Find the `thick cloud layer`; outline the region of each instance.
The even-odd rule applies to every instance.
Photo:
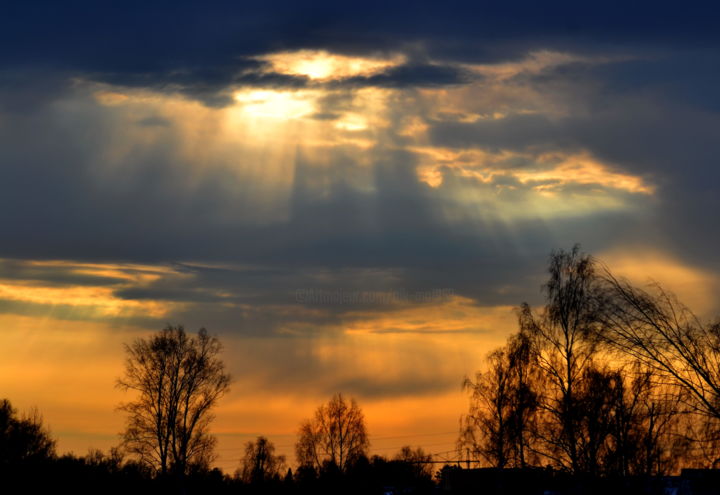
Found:
[[[0,313],[50,316],[59,320],[101,320],[155,329],[167,321],[180,321],[245,338],[315,338],[371,327],[377,335],[492,332],[485,322],[456,326],[453,310],[467,320],[476,316],[469,308],[510,307],[524,300],[539,302],[548,252],[580,242],[590,252],[626,251],[639,257],[652,248],[682,264],[718,274],[717,190],[720,131],[717,15],[707,9],[631,5],[515,3],[511,5],[365,2],[360,6],[287,2],[197,4],[197,2],[28,2],[7,7],[0,21],[0,279]],[[346,387],[373,396],[432,393],[453,386],[454,368],[435,381],[430,377],[414,380],[406,368],[386,380],[349,373],[322,388]],[[298,290],[370,292],[382,303],[309,304],[297,300]],[[384,299],[376,294],[411,294],[450,289],[450,301]],[[309,370],[296,379],[314,379],[328,370],[309,352],[291,364]]]

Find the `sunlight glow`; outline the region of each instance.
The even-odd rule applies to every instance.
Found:
[[[249,90],[236,93],[234,97],[237,102],[241,105],[244,112],[251,116],[288,120],[301,118],[309,115],[314,111],[315,107],[312,96],[305,92],[265,90]]]
[[[632,193],[649,195],[654,193],[654,187],[648,184],[640,177],[631,175],[626,173],[616,172],[586,154],[579,154],[565,157],[551,169],[515,173],[517,177],[524,184],[538,183],[535,189],[557,189],[567,184],[592,185],[607,187]],[[539,163],[557,161],[557,155],[539,157]],[[539,184],[543,182],[550,182],[546,184]]]
[[[357,76],[369,76],[383,71],[398,65],[404,61],[404,57],[396,56],[390,59],[379,59],[355,57],[333,54],[325,51],[302,50],[293,52],[280,52],[260,57],[258,59],[267,62],[272,72],[296,76],[305,76],[314,80],[328,80],[339,79]]]
[[[78,317],[110,317],[139,315],[157,317],[162,317],[167,314],[168,306],[161,302],[155,301],[127,300],[116,297],[113,289],[104,287],[87,287],[77,286],[63,287],[41,286],[33,283],[9,281],[0,279],[0,300],[32,303],[39,305],[46,305],[51,307],[57,304],[68,305],[78,308]]]
[[[368,128],[368,123],[367,119],[363,116],[359,114],[348,114],[343,118],[339,120],[335,123],[335,128],[348,131],[357,131],[364,130]]]
[[[535,156],[528,154],[504,152],[493,154],[477,150],[454,150],[426,147],[415,147],[414,149],[425,156],[423,163],[418,169],[418,178],[435,189],[443,184],[441,168],[445,167],[459,176],[473,178],[482,183],[489,184],[499,177],[511,178],[537,192],[558,192],[569,186],[593,186],[604,189],[612,189],[633,194],[650,195],[654,194],[656,188],[641,177],[617,171],[584,152],[570,155],[551,153]],[[526,166],[507,169],[512,160],[527,162]]]
[[[604,261],[616,276],[624,277],[640,287],[651,285],[656,282],[665,289],[676,295],[682,303],[701,316],[714,317],[713,311],[717,308],[715,295],[718,289],[718,280],[711,274],[700,268],[688,264],[670,255],[652,248],[639,246],[632,249],[624,248],[599,253],[598,258]]]
[[[125,299],[116,295],[115,291],[129,287],[142,287],[163,277],[169,277],[175,279],[189,276],[161,265],[157,266],[130,264],[82,263],[63,260],[28,260],[12,265],[7,270],[3,265],[13,261],[0,259],[0,273],[6,270],[11,273],[15,270],[16,276],[25,273],[28,279],[18,278],[5,278],[0,274],[0,301],[16,305],[31,304],[39,315],[45,312],[52,314],[54,308],[61,306],[72,308],[71,313],[74,320],[135,316],[152,317],[165,317],[171,307],[180,307],[162,301]],[[46,276],[51,278],[48,282],[38,280]],[[78,276],[82,282],[76,283]],[[97,279],[97,285],[91,282]]]
[[[125,94],[117,92],[105,91],[98,91],[93,95],[97,101],[103,105],[109,106],[121,104],[128,100],[128,96]]]
[[[498,335],[504,335],[515,327],[516,316],[511,306],[480,307],[469,298],[453,295],[445,301],[439,301],[434,304],[414,305],[404,305],[379,313],[356,313],[345,326],[345,333],[349,335],[401,335],[422,334],[427,338],[433,335],[440,336],[447,334],[483,334],[486,340],[496,338],[502,340]]]

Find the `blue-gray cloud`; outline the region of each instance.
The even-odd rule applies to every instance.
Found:
[[[50,2],[17,3],[6,8],[0,21],[0,66],[9,71],[41,70],[118,84],[177,91],[214,106],[227,104],[230,100],[225,88],[235,84],[304,85],[304,79],[274,74],[260,76],[251,70],[260,64],[252,57],[279,50],[324,49],[339,53],[363,55],[394,52],[414,52],[420,49],[425,55],[443,62],[499,62],[520,58],[536,48],[585,53],[626,52],[628,48],[646,53],[682,48],[701,49],[714,53],[720,40],[716,23],[718,8],[710,5],[679,8],[660,5],[556,2],[551,5],[525,1],[489,5],[461,1],[450,6],[429,2],[364,2],[358,6],[318,1],[311,5],[283,0],[271,2],[211,2],[201,5],[190,1],[126,2]],[[364,83],[402,85],[457,82],[459,75],[453,69],[410,65]]]
[[[548,6],[530,3],[505,7],[466,6],[454,9],[435,4],[391,5],[368,2],[362,8],[320,5],[315,11],[285,2],[237,7],[237,3],[217,3],[203,8],[184,2],[85,4],[38,3],[35,9],[14,5],[0,21],[0,255],[11,258],[49,258],[169,264],[178,261],[197,262],[187,282],[166,279],[141,287],[120,287],[115,295],[128,299],[156,299],[197,304],[204,318],[228,329],[234,322],[253,331],[271,331],[297,315],[284,316],[217,308],[216,302],[272,307],[287,303],[296,288],[349,288],[375,290],[448,288],[485,304],[511,304],[536,297],[549,250],[581,241],[591,251],[626,242],[658,244],[696,263],[717,269],[717,160],[720,144],[717,87],[720,71],[714,60],[719,38],[711,13],[625,6],[621,17],[605,4]],[[403,137],[389,130],[382,144],[370,150],[372,188],[355,187],[352,179],[365,167],[340,150],[331,156],[332,167],[317,166],[300,152],[294,158],[288,217],[270,222],[246,222],[253,213],[253,188],[222,167],[211,168],[191,190],[184,184],[194,165],[175,151],[181,142],[169,118],[152,114],[132,121],[136,125],[168,134],[150,146],[132,150],[117,168],[128,171],[109,183],[98,181],[105,149],[125,124],[81,93],[74,78],[154,91],[178,93],[211,106],[228,105],[234,86],[312,88],[308,78],[273,73],[254,58],[277,50],[320,49],[355,55],[412,54],[408,63],[377,74],[325,85],[333,90],[314,118],[335,120],[348,108],[348,95],[359,86],[382,86],[412,92],[415,88],[483,84],[483,79],[466,71],[460,64],[518,61],[529,52],[548,49],[580,54],[621,57],[605,64],[568,63],[533,74],[521,73],[507,83],[579,104],[564,115],[516,113],[501,119],[469,122],[427,118],[432,145],[534,153],[586,151],[624,171],[651,178],[659,186],[657,204],[641,215],[607,211],[547,221],[531,216],[511,222],[500,221],[488,205],[484,215],[462,215],[453,199],[458,187],[471,181],[447,169],[444,185],[434,189],[418,179],[419,155],[403,147]],[[4,274],[52,283],[111,285],[117,282],[7,265]],[[310,323],[339,322],[350,308],[328,308],[323,316],[305,316]],[[253,268],[199,268],[202,262]],[[490,190],[478,186],[476,194],[491,196]],[[72,101],[74,110],[56,103]],[[520,158],[508,165],[523,168]]]

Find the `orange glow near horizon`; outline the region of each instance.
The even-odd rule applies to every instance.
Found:
[[[384,311],[350,312],[347,323],[328,329],[321,335],[299,337],[249,337],[230,333],[220,335],[225,347],[224,360],[235,380],[229,395],[218,405],[213,431],[220,438],[217,464],[230,473],[237,467],[244,443],[262,433],[276,442],[278,450],[294,462],[293,446],[298,425],[336,390],[356,397],[364,410],[371,435],[371,453],[392,455],[404,444],[419,445],[431,452],[453,449],[458,419],[467,409],[467,396],[459,389],[463,377],[482,367],[484,356],[517,328],[512,306],[481,307],[466,298],[454,296],[446,300],[417,305],[399,304]],[[60,451],[84,454],[89,447],[107,449],[117,444],[124,417],[114,408],[128,397],[113,386],[123,370],[123,345],[154,330],[102,321],[56,319],[51,312],[45,316],[25,316],[7,313],[0,316],[0,327],[5,329],[0,339],[0,389],[21,411],[37,407],[59,442]],[[706,311],[717,280],[662,254],[635,256],[610,252],[601,255],[618,274],[640,282],[648,272],[690,305]],[[121,280],[129,273],[119,266],[56,261],[49,266],[67,266],[78,272],[115,274]],[[278,369],[277,356],[294,356],[298,366],[314,366],[307,383]],[[48,306],[54,296],[61,302],[83,293],[57,291],[41,291],[41,299],[33,292],[17,294]],[[167,268],[144,266],[143,272],[168,275]],[[353,394],[353,387],[371,386],[370,390]],[[31,266],[48,266],[46,262],[27,262]],[[98,288],[88,287],[89,295]]]
[[[331,395],[335,382],[359,383],[365,380],[395,389],[410,375],[421,383],[451,377],[450,391],[444,387],[416,396],[411,392],[375,397],[354,394],[363,408],[371,436],[373,453],[393,454],[404,444],[422,445],[430,439],[435,451],[438,441],[445,441],[449,449],[455,442],[454,434],[437,439],[436,432],[455,430],[458,415],[464,411],[466,400],[460,389],[461,378],[479,366],[485,350],[484,335],[455,336],[449,340],[437,334],[424,343],[411,336],[352,335],[294,341],[223,336],[225,362],[235,379],[230,394],[219,403],[212,429],[219,439],[217,465],[231,473],[237,466],[244,442],[262,434],[276,441],[279,453],[284,453],[293,466],[295,433],[301,421],[312,415],[315,409]],[[26,411],[36,406],[57,439],[60,452],[73,451],[81,456],[90,448],[108,449],[118,444],[124,416],[114,408],[130,397],[114,387],[115,381],[123,372],[123,344],[141,336],[148,335],[149,331],[94,322],[61,321],[32,317],[5,315],[0,318],[0,326],[14,329],[3,334],[0,355],[0,387],[16,408]],[[274,362],[267,357],[290,352],[299,345],[308,346],[314,362],[327,371],[325,378],[299,388],[295,385],[289,388],[267,376]],[[432,372],[423,363],[453,354],[455,359]]]
[[[598,258],[608,265],[614,275],[626,278],[632,283],[645,288],[656,283],[677,296],[680,302],[684,304],[702,318],[714,318],[718,310],[716,294],[718,289],[719,282],[714,275],[695,267],[682,264],[667,254],[655,249],[644,249],[644,256],[634,256],[627,251],[613,250],[598,254]]]

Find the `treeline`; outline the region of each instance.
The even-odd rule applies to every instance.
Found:
[[[274,444],[263,436],[246,443],[244,455],[237,470],[231,475],[210,466],[214,456],[206,449],[202,457],[193,456],[180,472],[171,454],[166,472],[152,459],[141,457],[121,445],[107,453],[94,449],[84,456],[71,454],[57,455],[55,442],[38,413],[21,416],[6,399],[0,402],[0,493],[38,493],[59,492],[77,494],[188,494],[195,493],[223,495],[228,494],[372,494],[401,493],[430,494],[435,486],[430,456],[420,448],[404,447],[392,458],[376,455],[370,456],[364,417],[356,402],[336,393],[327,403],[320,406],[313,417],[302,423],[296,447],[297,467],[293,472],[284,456],[276,454]]]
[[[505,493],[484,485],[496,483],[528,487],[527,493],[541,493],[549,487],[559,493],[590,493],[591,488],[624,487],[624,493],[637,493],[626,480],[660,481],[660,477],[686,467],[715,467],[720,457],[720,323],[706,324],[658,285],[642,290],[614,276],[605,266],[576,248],[551,254],[543,308],[521,304],[517,310],[519,327],[504,346],[489,353],[485,369],[463,383],[471,398],[469,412],[462,416],[457,458],[497,469],[475,473],[446,465],[434,476],[433,458],[420,448],[403,447],[394,457],[370,456],[365,418],[357,402],[338,393],[299,426],[294,463],[277,453],[273,444],[263,436],[247,443],[237,470],[231,475],[213,467],[216,440],[209,432],[214,407],[228,390],[232,380],[220,358],[221,343],[202,329],[195,335],[187,334],[182,327],[169,327],[126,346],[125,372],[116,386],[133,394],[132,400],[119,406],[127,415],[121,443],[107,454],[96,450],[82,456],[57,454],[54,441],[38,413],[20,415],[7,400],[0,402],[0,492],[4,486],[20,486],[25,494],[58,491],[74,493],[199,493],[216,494],[293,493],[422,494],[442,489],[454,494],[479,484],[489,493]],[[660,493],[665,489],[658,485],[643,484],[645,493]]]
[[[646,291],[614,276],[603,264],[580,252],[577,246],[570,251],[558,251],[551,255],[548,281],[543,287],[546,305],[537,311],[525,303],[518,308],[519,329],[503,346],[488,355],[486,369],[464,383],[472,398],[469,413],[462,417],[462,430],[459,445],[484,465],[501,468],[523,468],[531,466],[549,466],[568,473],[596,477],[658,476],[677,472],[681,467],[716,467],[720,451],[720,323],[705,324],[674,297],[655,284]]]

